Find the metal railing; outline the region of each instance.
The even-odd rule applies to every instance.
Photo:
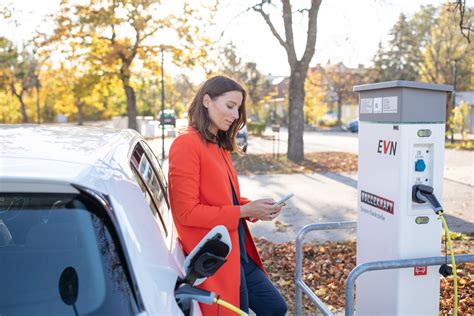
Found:
[[[302,270],[303,254],[302,249],[304,236],[311,231],[315,231],[341,229],[351,229],[356,228],[357,222],[328,222],[330,223],[308,224],[299,230],[296,240],[295,249],[296,253],[295,274],[295,287],[296,291],[295,300],[295,313],[299,316],[302,314],[302,294],[305,293],[309,298],[325,316],[335,316],[321,300],[308,286],[302,279]],[[354,316],[354,288],[355,282],[360,275],[369,271],[394,269],[405,268],[420,266],[431,266],[444,264],[446,261],[446,256],[440,256],[436,257],[432,257],[408,259],[404,259],[380,261],[368,262],[357,266],[350,272],[345,284],[345,298],[346,302],[345,309],[345,316]],[[456,263],[474,262],[474,254],[455,255]]]
[[[295,313],[299,316],[302,312],[302,293],[304,292],[325,316],[332,316],[333,314],[328,308],[314,293],[302,279],[302,268],[303,256],[302,251],[303,239],[306,234],[311,231],[324,230],[347,229],[351,229],[356,228],[357,224],[355,221],[349,221],[347,222],[335,222],[312,224],[307,225],[301,228],[296,238],[295,249],[296,253],[295,276],[295,287],[296,291],[295,306]]]
[[[446,256],[439,256],[437,257],[431,257],[411,259],[406,259],[392,260],[368,262],[357,266],[350,272],[346,282],[345,301],[346,299],[345,314],[346,316],[350,316],[354,315],[354,288],[355,282],[360,275],[368,271],[383,270],[405,268],[420,266],[428,266],[441,265],[446,262]],[[470,262],[474,262],[474,254],[467,254],[463,255],[459,255],[455,256],[455,260],[456,264]]]

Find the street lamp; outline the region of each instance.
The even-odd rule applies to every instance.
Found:
[[[165,153],[164,144],[165,138],[164,131],[165,133],[164,122],[164,51],[162,46],[161,48],[161,99],[162,103],[161,116],[162,137],[162,162],[164,162],[165,158]]]

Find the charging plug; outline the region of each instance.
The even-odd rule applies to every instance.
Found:
[[[433,192],[433,187],[425,185],[419,184],[418,185],[414,185],[412,188],[412,201],[421,204],[427,202],[431,205],[435,213],[438,214],[439,212],[443,212],[443,209],[441,205]]]
[[[180,284],[175,291],[175,297],[178,304],[182,304],[188,301],[193,300],[210,305],[214,302],[215,293],[196,288],[188,284]]]
[[[439,273],[445,278],[453,274],[453,268],[450,266],[446,264],[442,264],[439,269]]]

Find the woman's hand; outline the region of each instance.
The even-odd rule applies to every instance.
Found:
[[[247,204],[240,207],[240,217],[243,218],[247,217],[261,220],[268,221],[272,220],[278,216],[281,210],[285,204],[280,205],[276,205],[274,199],[258,199],[260,200],[255,200]]]

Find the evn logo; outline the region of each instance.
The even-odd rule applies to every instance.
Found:
[[[378,148],[377,152],[380,153],[391,155],[395,156],[396,154],[397,142],[392,141],[380,140],[379,140],[378,144]]]

